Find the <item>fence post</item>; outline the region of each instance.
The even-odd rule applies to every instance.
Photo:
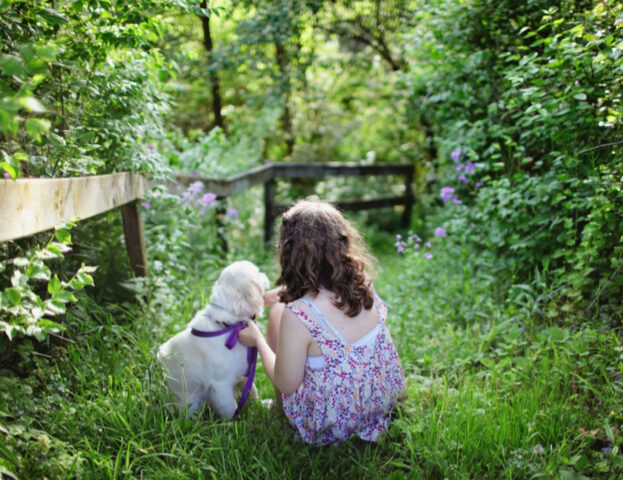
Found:
[[[148,276],[148,270],[146,256],[144,235],[140,213],[137,207],[138,202],[135,201],[122,206],[122,216],[125,239],[126,247],[131,267],[135,275],[143,277]]]
[[[273,212],[275,192],[275,180],[271,178],[264,183],[264,202],[265,206],[264,227],[264,239],[266,246],[270,241],[273,234]]]
[[[411,225],[412,210],[414,202],[412,187],[414,176],[414,165],[410,165],[410,167],[405,175],[405,195],[407,198],[404,210],[402,215],[401,224],[403,228],[407,228]]]

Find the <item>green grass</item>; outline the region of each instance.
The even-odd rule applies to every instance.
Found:
[[[252,401],[235,422],[218,420],[206,413],[198,419],[187,420],[170,410],[170,398],[153,357],[156,346],[182,327],[205,299],[217,271],[196,286],[188,279],[189,291],[169,307],[146,308],[133,304],[98,304],[84,296],[67,319],[66,340],[55,338],[37,345],[28,340],[4,345],[0,383],[0,469],[22,478],[169,479],[202,478],[432,479],[503,478],[620,478],[623,474],[620,433],[623,424],[620,329],[613,328],[612,319],[603,316],[586,323],[543,323],[533,302],[510,300],[502,285],[488,277],[476,254],[457,249],[437,253],[431,260],[399,256],[390,249],[391,237],[375,234],[376,252],[379,257],[377,289],[390,307],[389,323],[407,374],[407,392],[388,433],[377,445],[354,439],[338,446],[315,448],[301,443],[283,418]],[[272,390],[260,367],[257,382],[261,398],[270,397]],[[274,277],[275,260],[259,259]]]

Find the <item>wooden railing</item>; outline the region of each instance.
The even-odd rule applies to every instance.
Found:
[[[353,163],[268,163],[225,179],[216,179],[192,176],[177,176],[177,180],[186,185],[200,180],[206,189],[221,198],[228,197],[259,183],[264,183],[264,201],[265,207],[264,230],[264,238],[267,243],[272,236],[273,220],[289,207],[288,205],[275,203],[275,179],[280,178],[294,179],[311,178],[319,178],[333,176],[358,176],[391,175],[404,176],[404,194],[400,196],[387,196],[370,199],[346,200],[340,200],[333,202],[343,210],[352,211],[403,205],[402,222],[403,227],[407,227],[410,222],[414,200],[412,189],[412,184],[414,176],[414,164],[386,164],[364,165]]]
[[[148,272],[142,224],[136,202],[144,195],[148,183],[140,174],[123,172],[113,174],[85,177],[50,179],[31,178],[12,180],[0,179],[0,242],[18,239],[54,228],[57,224],[75,219],[82,220],[121,207],[126,246],[132,269],[137,276],[147,276]],[[358,210],[403,205],[402,223],[406,228],[410,221],[414,199],[411,186],[414,174],[414,166],[393,164],[364,165],[347,163],[318,164],[314,163],[269,163],[221,180],[191,176],[179,176],[175,179],[184,186],[200,180],[207,190],[220,198],[228,197],[263,182],[265,207],[264,238],[268,242],[272,236],[273,220],[289,206],[275,202],[275,178],[294,179],[342,176],[398,175],[405,177],[403,196],[391,196],[354,200],[340,200],[334,203],[344,210]]]
[[[113,174],[71,178],[29,178],[13,180],[0,179],[0,242],[22,238],[54,228],[57,224],[74,219],[82,220],[116,208],[121,207],[126,246],[132,269],[137,276],[147,276],[148,273],[142,224],[136,201],[145,194],[146,180],[137,173],[123,172]]]

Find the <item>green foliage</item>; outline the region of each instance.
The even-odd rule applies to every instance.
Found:
[[[50,318],[66,313],[66,304],[78,301],[73,293],[93,284],[92,274],[96,269],[83,264],[68,281],[61,280],[57,274],[53,274],[46,262],[62,260],[67,253],[71,251],[71,236],[67,226],[56,227],[55,232],[45,246],[31,249],[24,252],[23,256],[17,256],[8,261],[0,262],[0,274],[4,276],[10,273],[10,286],[0,291],[0,312],[2,316],[0,323],[0,330],[10,339],[17,335],[32,336],[39,340],[44,340],[49,333],[57,333],[66,327],[54,321]],[[13,267],[12,274],[8,271],[10,263]]]
[[[436,2],[419,13],[421,23],[412,35],[414,68],[409,74],[413,98],[412,114],[428,133],[428,140],[441,153],[435,164],[445,185],[456,186],[460,198],[472,208],[462,210],[455,232],[464,235],[465,240],[495,253],[500,275],[510,275],[522,283],[546,274],[560,289],[559,293],[581,309],[594,305],[603,290],[616,297],[621,291],[621,217],[612,212],[623,210],[619,189],[623,152],[620,139],[623,128],[619,71],[622,67],[620,5],[609,2],[492,2],[484,0],[467,3],[449,0]],[[477,178],[486,185],[476,194],[456,182],[455,165],[448,161],[450,151],[459,146],[478,167]]]
[[[147,146],[165,143],[164,122],[168,102],[163,81],[172,74],[171,67],[151,46],[159,37],[161,31],[158,14],[170,7],[167,3],[145,0],[130,4],[111,0],[65,0],[49,5],[31,1],[5,1],[0,4],[0,135],[3,140],[1,166],[12,178],[22,175],[51,176],[103,173],[127,169],[153,173],[162,172],[165,163]]]

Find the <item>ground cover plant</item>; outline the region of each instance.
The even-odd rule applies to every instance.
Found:
[[[354,439],[336,447],[313,448],[299,442],[284,420],[255,401],[234,422],[219,421],[206,413],[197,419],[186,419],[168,409],[170,398],[153,355],[158,344],[186,323],[207,297],[219,268],[208,269],[199,282],[186,280],[185,295],[171,297],[171,303],[146,311],[135,303],[98,305],[84,294],[78,294],[79,303],[70,309],[66,322],[65,341],[53,338],[43,343],[27,340],[4,349],[1,404],[3,444],[0,451],[4,475],[22,478],[274,478],[534,478],[617,478],[622,472],[619,431],[622,427],[621,331],[610,329],[611,318],[605,314],[593,322],[562,327],[536,321],[535,311],[525,297],[502,298],[500,285],[486,273],[479,257],[443,237],[431,237],[430,258],[417,252],[412,240],[408,252],[396,253],[391,234],[372,232],[378,258],[378,291],[390,306],[392,331],[408,377],[405,401],[398,407],[389,433],[375,446]],[[269,254],[256,256],[248,250],[235,253],[254,260],[273,276],[276,272],[275,259]],[[257,379],[261,398],[267,398],[273,393],[260,369]]]

